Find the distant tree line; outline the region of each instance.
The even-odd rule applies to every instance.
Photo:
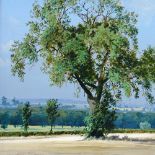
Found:
[[[88,113],[87,111],[77,110],[65,110],[59,109],[58,112],[58,117],[54,118],[56,119],[53,123],[53,125],[67,126],[76,126],[80,127],[81,126],[85,126],[84,120]],[[23,113],[23,106],[21,105],[16,108],[0,108],[0,121],[1,127],[5,129],[8,125],[12,125],[15,127],[23,124],[23,117],[22,119]],[[31,116],[29,120],[29,125],[38,125],[43,127],[52,124],[48,121],[50,121],[48,117],[47,108],[46,106],[32,106],[31,109]],[[52,115],[51,118],[53,115],[52,113]]]
[[[123,112],[119,112],[118,114],[117,112],[117,118],[115,122],[115,127],[118,128],[130,128],[139,129],[141,125],[141,128],[148,126],[150,128],[155,128],[155,113],[149,112],[145,113],[139,112],[126,112],[128,113]],[[85,126],[85,119],[88,115],[88,111],[80,110],[68,110],[58,109],[58,112],[59,116],[58,116],[53,124],[53,125],[66,126],[77,126],[75,127]],[[19,126],[21,126],[23,124],[22,115],[22,111],[23,107],[24,106],[20,105],[16,108],[0,108],[0,122],[1,128],[5,129],[9,125],[13,125],[14,127]],[[43,127],[49,125],[48,115],[46,111],[47,106],[32,106],[31,109],[32,111],[31,116],[29,120],[29,125],[38,125]]]
[[[115,122],[115,126],[118,128],[124,128],[133,129],[131,128],[135,129],[139,129],[139,128],[143,129],[142,125],[139,124],[148,124],[148,128],[155,128],[155,113],[153,112],[145,112],[147,113],[139,112],[120,112],[118,113],[117,114],[117,118]]]
[[[22,105],[23,103],[16,99],[15,97],[10,100],[12,101],[9,101],[7,97],[3,96],[1,98],[0,104],[5,107],[13,105],[14,106]]]
[[[60,109],[57,103],[57,100],[52,99],[47,101],[47,105],[32,105],[31,107],[30,103],[23,103],[14,98],[10,101],[13,103],[11,104],[16,106],[16,108],[11,107],[7,107],[10,104],[5,96],[4,95],[1,99],[1,105],[2,105],[6,106],[5,108],[1,107],[0,110],[0,127],[4,129],[6,129],[8,125],[13,125],[14,127],[23,125],[25,131],[27,131],[28,127],[28,125],[38,125],[43,127],[49,125],[51,126],[51,132],[52,130],[52,126],[55,125],[64,126],[69,126],[73,127],[74,126],[79,127],[84,126],[86,125],[85,121],[89,114],[88,110],[78,110]],[[151,128],[155,128],[155,113],[153,112],[148,112],[144,113],[140,112],[117,112],[116,114],[116,118],[117,118],[114,123],[115,127],[116,128],[120,128],[137,129],[142,128],[140,129]]]

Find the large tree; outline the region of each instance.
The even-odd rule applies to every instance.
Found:
[[[114,99],[120,99],[124,91],[127,96],[134,95],[137,97],[142,89],[144,95],[152,102],[153,98],[150,93],[152,84],[155,80],[155,50],[150,47],[142,52],[144,54],[139,54],[138,42],[137,39],[138,29],[136,28],[137,16],[134,12],[127,12],[119,0],[44,0],[43,4],[34,3],[32,13],[32,20],[28,22],[29,30],[28,34],[26,34],[22,42],[18,41],[15,42],[12,47],[12,71],[14,75],[18,75],[22,80],[24,77],[26,65],[31,65],[41,59],[43,62],[43,71],[49,75],[52,84],[62,86],[65,82],[78,83],[87,96],[91,111],[93,112],[96,105],[101,102],[103,94],[107,89],[113,95]]]

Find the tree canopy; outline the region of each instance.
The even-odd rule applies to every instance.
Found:
[[[155,50],[151,47],[143,51],[143,54],[139,54],[138,40],[137,39],[138,30],[136,26],[137,20],[137,15],[133,12],[129,12],[124,8],[119,0],[45,0],[42,4],[35,2],[33,5],[32,15],[32,20],[28,22],[29,30],[22,41],[15,41],[12,47],[12,73],[19,76],[22,80],[24,78],[26,65],[30,65],[37,62],[41,59],[43,62],[42,70],[49,75],[52,84],[62,86],[65,82],[78,83],[84,91],[90,100],[94,100],[96,103],[101,101],[105,89],[107,89],[112,93],[115,99],[120,99],[124,91],[127,96],[134,94],[137,98],[141,89],[144,95],[148,98],[150,102],[153,102],[153,98],[151,92],[152,83],[155,82]],[[75,20],[77,21],[75,25]]]
[[[29,124],[29,120],[31,116],[32,112],[30,103],[28,102],[26,102],[23,107],[22,109],[22,113],[23,127],[25,132],[27,132]]]
[[[49,100],[48,99],[47,104],[46,111],[48,118],[49,125],[51,126],[50,132],[52,132],[52,127],[57,117],[59,116],[58,111],[58,105],[57,100],[53,99]]]

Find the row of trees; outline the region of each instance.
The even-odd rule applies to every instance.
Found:
[[[22,125],[24,129],[25,132],[27,132],[30,121],[31,116],[33,111],[31,106],[29,102],[25,102],[27,103],[22,104],[22,106],[17,109],[19,110],[14,110],[12,108],[11,112],[13,111],[12,116],[9,111],[4,112],[0,113],[0,120],[1,128],[6,129],[9,123],[10,123],[14,125],[16,128],[16,125]],[[47,106],[45,107],[45,111],[47,115],[47,118],[49,125],[50,123],[51,129],[50,131],[52,132],[52,128],[53,124],[58,116],[58,105],[57,100],[53,99],[47,101]],[[46,122],[45,119],[44,121]]]
[[[118,113],[116,115],[117,118],[114,123],[117,129],[118,128],[128,128],[133,129],[131,128],[137,129],[141,128],[141,130],[143,125],[140,123],[144,123],[144,121],[146,125],[146,122],[150,124],[150,128],[155,128],[155,113],[149,112],[145,113],[139,112],[129,112],[125,113],[122,112]]]
[[[10,105],[10,104],[5,96],[4,95],[1,99],[1,105],[6,106]]]
[[[1,105],[5,106],[9,106],[12,105],[17,106],[23,103],[21,103],[21,102],[14,97],[11,101],[11,104],[8,100],[7,97],[3,96],[2,95],[1,101]]]
[[[57,100],[53,99],[49,100],[47,102],[46,110],[48,122],[51,127],[50,132],[52,132],[52,127],[55,121],[58,116],[58,105]],[[27,103],[25,103],[23,108],[22,109],[22,113],[23,127],[25,132],[27,132],[29,124],[29,122],[32,112],[32,110],[29,102]]]
[[[68,111],[63,110],[59,110],[59,117],[57,117],[55,122],[54,125],[58,125],[63,127],[64,126],[75,126],[79,127],[81,126],[85,126],[84,120],[88,113],[89,112],[83,111],[67,110]],[[8,110],[5,112],[0,113],[0,120],[1,128],[3,126],[7,127],[9,124],[14,126],[15,127],[21,125],[22,125],[22,114],[18,112],[10,112],[10,110]],[[32,114],[29,120],[29,124],[35,126],[41,126],[43,127],[49,125],[46,112],[40,113],[42,112],[35,112],[35,111],[32,107]]]
[[[151,112],[146,113],[136,112],[130,112],[126,113],[120,112],[121,113],[116,113],[117,118],[116,119],[114,122],[116,128],[132,128],[137,129],[142,128],[143,124],[142,124],[143,122],[145,126],[148,122],[149,123],[151,128],[155,128],[155,113],[149,113]],[[88,111],[72,110],[65,110],[59,109],[58,112],[59,117],[57,117],[54,123],[54,125],[58,125],[63,127],[64,126],[74,126],[78,127],[87,125],[86,124],[85,121],[88,115]],[[14,127],[18,126],[23,124],[22,117],[22,107],[19,106],[17,109],[0,109],[0,123],[2,128],[7,128],[8,124],[14,125]],[[29,119],[29,123],[30,125],[41,126],[43,127],[49,125],[47,112],[46,111],[46,107],[44,106],[37,106],[35,107],[31,107],[31,112],[32,110],[31,116]]]

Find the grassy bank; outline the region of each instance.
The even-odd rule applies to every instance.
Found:
[[[50,133],[50,126],[43,127],[39,126],[30,126],[28,132],[29,133],[24,133],[23,130],[24,129],[20,126],[16,127],[16,128],[10,125],[9,125],[7,129],[4,129],[6,130],[0,128],[0,137],[4,137],[17,136],[44,136],[53,135],[70,134],[85,134],[84,127],[79,127],[61,126],[55,126],[53,129],[53,133]],[[134,129],[115,129],[110,133],[155,133],[155,129],[146,130]]]
[[[73,135],[77,134],[82,135],[84,134],[84,131],[54,131],[53,133],[47,132],[39,132],[35,131],[37,132],[26,132],[28,133],[20,132],[0,132],[0,137],[12,137],[16,136],[14,137],[18,136],[16,137],[23,136],[43,136],[58,135],[68,134],[72,135],[75,134]]]
[[[81,131],[85,128],[83,127],[78,127],[64,126],[53,126],[53,131]],[[50,126],[40,127],[42,126],[29,126],[29,127],[28,131],[31,132],[49,132],[50,130]],[[0,128],[0,132],[22,132],[23,130],[22,126],[17,126],[15,127],[11,125],[9,125],[8,128],[4,129]]]
[[[110,133],[155,133],[155,129],[149,129],[145,130],[137,129],[115,129]]]
[[[28,132],[26,133],[23,132],[23,128],[20,126],[15,127],[11,125],[9,125],[8,128],[4,129],[0,128],[0,137],[4,137],[17,136],[45,136],[52,135],[69,134],[84,134],[84,127],[79,127],[63,126],[64,127],[60,126],[54,126],[53,129],[53,133],[48,132],[50,131],[50,126],[40,127],[42,126],[29,126]]]

